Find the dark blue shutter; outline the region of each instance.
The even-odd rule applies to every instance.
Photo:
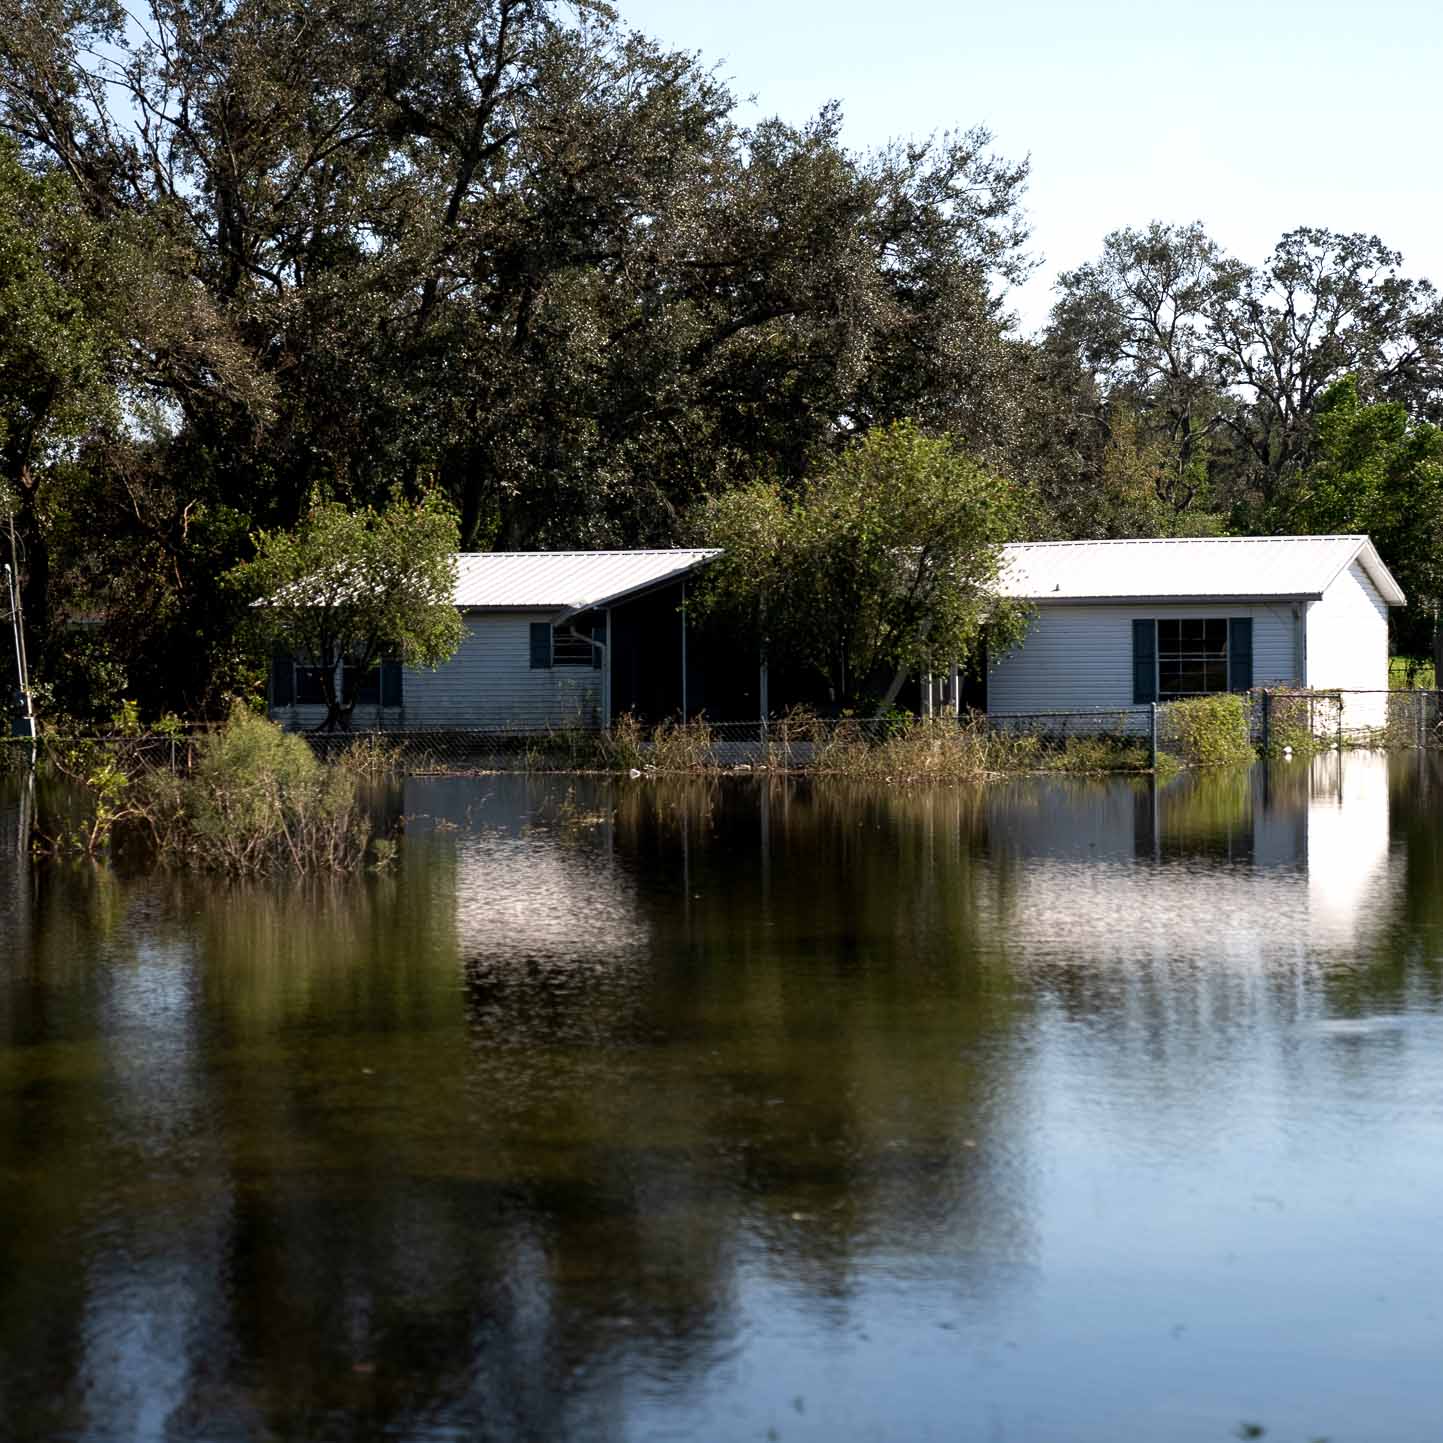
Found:
[[[294,660],[290,654],[277,653],[272,658],[270,688],[270,704],[273,709],[292,706],[294,699]]]
[[[1253,622],[1251,618],[1234,618],[1229,619],[1229,662],[1230,690],[1235,691],[1249,691],[1253,684]]]
[[[401,661],[396,660],[384,660],[380,667],[380,703],[381,707],[400,708],[403,704],[403,674]]]
[[[1145,704],[1157,701],[1156,636],[1156,624],[1152,619],[1142,620],[1135,619],[1132,623],[1133,641],[1133,671],[1134,675],[1133,704]]]
[[[603,653],[602,648],[606,641],[606,617],[604,613],[599,613],[594,616],[592,624],[592,637],[594,641],[603,644],[599,646],[594,645],[592,649],[592,661],[593,669],[601,669]]]
[[[549,622],[532,622],[530,626],[530,668],[535,669],[550,669],[552,662],[552,629]]]

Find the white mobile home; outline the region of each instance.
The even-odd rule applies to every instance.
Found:
[[[1368,538],[1354,535],[1039,543],[1007,546],[1001,579],[1002,593],[1030,603],[1036,612],[1023,643],[1010,654],[993,659],[987,674],[987,711],[998,716],[1127,707],[1208,693],[1275,687],[1385,691],[1388,685],[1387,609],[1406,600]],[[1371,724],[1361,712],[1384,709],[1382,697],[1354,705],[1353,724]]]
[[[651,719],[700,710],[699,683],[687,652],[686,585],[688,576],[719,552],[698,549],[530,553],[464,553],[459,556],[454,600],[465,621],[465,636],[455,656],[433,671],[389,662],[359,683],[352,725],[357,728],[471,728],[522,733],[569,727],[599,728],[626,711]],[[326,714],[319,679],[289,656],[273,662],[270,691],[271,714],[291,729],[320,726]]]

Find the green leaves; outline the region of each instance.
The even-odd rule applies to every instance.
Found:
[[[1317,407],[1312,461],[1296,480],[1296,496],[1289,513],[1290,524],[1309,533],[1368,533],[1409,599],[1403,618],[1391,618],[1407,650],[1425,650],[1443,595],[1443,431],[1430,423],[1413,421],[1401,402],[1363,403],[1356,380],[1349,375],[1327,389]]]
[[[996,597],[994,587],[1003,544],[1023,527],[1028,498],[1020,488],[991,474],[945,439],[927,435],[911,422],[873,430],[788,497],[775,483],[757,483],[717,498],[706,511],[704,535],[726,553],[703,574],[699,609],[743,628],[764,642],[774,655],[811,668],[825,677],[837,706],[894,699],[899,672],[963,663],[976,654],[984,624],[1002,647],[1019,636],[1023,618],[1016,608]]]
[[[457,526],[454,509],[434,491],[417,504],[395,499],[383,510],[350,510],[335,502],[317,502],[294,530],[257,533],[255,558],[232,572],[234,586],[255,599],[253,610],[257,629],[265,640],[293,652],[303,664],[321,669],[328,708],[327,726],[346,722],[355,697],[336,693],[334,671],[342,661],[359,677],[386,656],[413,666],[434,668],[453,654],[465,633],[453,599],[456,574]]]

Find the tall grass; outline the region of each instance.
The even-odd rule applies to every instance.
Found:
[[[1435,667],[1431,658],[1417,657],[1393,656],[1389,658],[1389,689],[1417,689],[1432,690],[1436,688]]]
[[[198,741],[193,769],[184,774],[139,760],[127,766],[100,750],[80,745],[50,753],[57,767],[80,783],[84,802],[78,817],[40,840],[41,851],[99,856],[121,851],[139,854],[162,865],[244,876],[321,873],[355,869],[363,863],[372,840],[372,825],[358,799],[358,778],[368,771],[371,757],[344,755],[331,765],[319,761],[303,737],[283,732],[277,725],[238,707],[224,726]]]

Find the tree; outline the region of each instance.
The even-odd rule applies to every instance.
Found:
[[[1351,375],[1331,385],[1318,402],[1312,462],[1300,483],[1291,522],[1301,531],[1320,533],[1368,533],[1409,600],[1403,614],[1390,619],[1399,648],[1413,655],[1427,647],[1443,655],[1443,430],[1429,423],[1413,421],[1400,402],[1363,403],[1356,380]]]
[[[1072,358],[1096,386],[1094,414],[1100,429],[1109,429],[1108,409],[1121,402],[1136,419],[1141,442],[1165,448],[1165,464],[1157,471],[1159,499],[1178,510],[1218,508],[1237,529],[1269,531],[1287,526],[1293,488],[1311,463],[1320,400],[1331,384],[1352,373],[1363,401],[1396,400],[1421,419],[1443,417],[1443,306],[1429,282],[1401,275],[1401,257],[1375,237],[1302,227],[1283,236],[1266,262],[1256,267],[1225,256],[1198,223],[1180,228],[1154,224],[1143,230],[1123,229],[1107,237],[1101,259],[1064,276],[1043,349]]]
[[[1209,311],[1218,376],[1246,402],[1225,417],[1240,450],[1231,487],[1242,506],[1242,518],[1270,529],[1278,526],[1289,504],[1288,488],[1309,463],[1319,403],[1330,385],[1351,374],[1364,401],[1398,400],[1414,414],[1439,419],[1443,405],[1443,304],[1429,282],[1400,275],[1402,257],[1373,236],[1302,227],[1284,235],[1263,267],[1234,269],[1221,279]]]
[[[247,533],[293,528],[316,495],[363,507],[434,484],[457,506],[465,548],[658,544],[676,541],[698,499],[765,471],[796,482],[819,452],[840,449],[864,429],[908,415],[955,434],[988,466],[1003,466],[1015,441],[1014,353],[998,294],[1025,269],[1020,202],[1027,167],[997,158],[985,131],[967,131],[861,156],[845,149],[835,107],[802,126],[739,123],[732,94],[701,62],[630,32],[606,5],[545,0],[460,0],[440,7],[365,0],[338,7],[307,0],[147,0],[126,10],[105,0],[0,0],[0,131],[18,143],[28,173],[62,175],[80,215],[101,234],[134,233],[147,263],[139,286],[127,281],[125,420],[147,410],[158,424],[96,438],[54,534],[77,544],[55,560],[94,612],[128,618],[114,639],[149,706],[215,707],[234,674],[233,620],[211,582],[242,557]],[[83,544],[86,519],[105,517],[106,565]]]
[[[103,233],[85,215],[72,188],[62,175],[33,176],[20,165],[15,146],[0,135],[0,514],[13,517],[24,577],[24,606],[30,627],[42,642],[49,636],[50,560],[44,485],[57,459],[116,415],[115,354],[120,343],[112,327],[107,294],[118,281]]]
[[[707,541],[724,549],[724,555],[703,573],[698,612],[724,618],[735,632],[752,635],[772,656],[810,669],[823,678],[837,707],[890,706],[906,673],[964,662],[977,655],[984,626],[1002,648],[1019,637],[1024,613],[995,593],[1003,546],[1024,525],[1029,500],[1020,488],[989,473],[945,438],[929,436],[911,422],[873,429],[838,457],[823,460],[814,475],[791,496],[775,482],[758,482],[719,496],[708,507],[702,527]]]
[[[254,612],[261,635],[319,673],[327,709],[323,730],[348,729],[359,682],[386,658],[433,669],[456,652],[465,632],[454,602],[458,532],[454,510],[433,491],[416,504],[395,499],[383,510],[350,511],[335,501],[316,503],[294,530],[262,532],[255,536],[256,556],[232,573],[237,587],[255,599]],[[335,686],[338,666],[342,673],[342,687]]]
[[[1051,316],[1049,343],[1074,353],[1094,379],[1107,403],[1119,403],[1142,444],[1154,451],[1153,488],[1158,504],[1181,514],[1207,498],[1206,473],[1210,441],[1227,417],[1226,377],[1218,374],[1211,313],[1216,294],[1239,270],[1206,235],[1200,223],[1177,227],[1154,223],[1145,230],[1123,229],[1106,236],[1101,260],[1059,277],[1060,299]],[[1099,411],[1099,424],[1108,431],[1106,417]]]

